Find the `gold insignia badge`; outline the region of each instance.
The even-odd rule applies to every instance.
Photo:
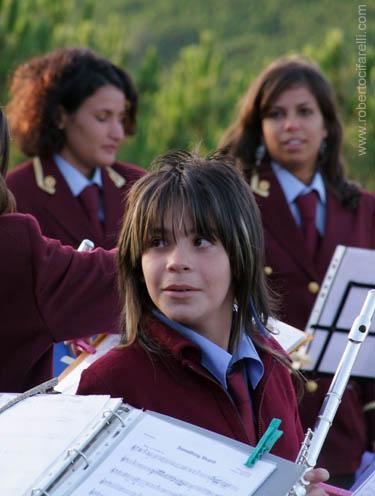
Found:
[[[253,175],[251,179],[250,186],[253,192],[258,195],[264,197],[268,197],[269,195],[270,184],[269,181],[265,180],[259,180],[259,176],[257,173]]]

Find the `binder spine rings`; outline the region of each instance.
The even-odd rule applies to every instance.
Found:
[[[113,437],[120,437],[116,431],[125,429],[128,425],[125,420],[131,410],[127,405],[122,403],[116,410],[105,410],[102,414],[102,421],[88,439],[82,449],[73,448],[68,450],[59,469],[51,477],[51,473],[45,478],[39,481],[40,487],[31,488],[30,496],[51,496],[51,490],[60,485],[64,479],[67,472],[70,468],[76,466],[80,460],[84,462],[84,467],[77,467],[77,471],[79,469],[85,470],[91,466],[87,453],[92,447],[94,451],[98,440],[106,433],[105,428],[109,428],[115,433]]]

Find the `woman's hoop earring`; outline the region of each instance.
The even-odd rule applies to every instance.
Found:
[[[266,152],[266,149],[262,139],[260,143],[258,146],[255,151],[255,165],[258,169],[259,168],[265,156]]]

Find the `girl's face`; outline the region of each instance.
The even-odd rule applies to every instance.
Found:
[[[123,120],[125,113],[125,96],[119,89],[111,85],[107,85],[98,89],[94,94],[87,98],[73,114],[68,114],[63,110],[58,126],[64,131],[66,139],[65,145],[59,154],[85,176],[90,177],[94,168],[109,166],[114,162],[120,145],[124,138]]]
[[[309,183],[314,173],[321,143],[328,134],[324,122],[323,116],[316,100],[312,93],[304,86],[290,87],[278,96],[262,121],[262,129],[264,142],[271,158],[297,176],[304,182]]]
[[[145,283],[152,302],[160,311],[170,319],[178,322],[196,331],[225,349],[228,347],[232,319],[233,297],[231,270],[228,256],[220,241],[198,236],[194,229],[193,224],[189,216],[183,216],[181,224],[173,232],[172,215],[168,214],[165,220],[163,237],[160,228],[150,234],[148,245],[142,256],[142,267]]]

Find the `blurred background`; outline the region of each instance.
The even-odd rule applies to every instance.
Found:
[[[0,104],[6,108],[8,76],[12,70],[27,59],[58,47],[75,46],[89,47],[130,71],[139,89],[140,104],[137,134],[129,140],[119,158],[147,168],[154,157],[172,148],[190,148],[199,143],[202,152],[212,151],[235,114],[237,103],[253,78],[273,59],[282,55],[300,52],[318,62],[335,89],[345,129],[345,153],[351,178],[359,181],[368,189],[375,190],[375,71],[374,26],[375,2],[363,4],[354,0],[268,0],[263,2],[246,0],[0,0]],[[357,93],[358,78],[356,66],[358,59],[358,10],[360,5],[365,6],[367,30],[366,60],[367,72],[367,141],[365,153],[359,154],[358,136]],[[13,145],[11,157],[11,166],[22,161],[22,154]]]

